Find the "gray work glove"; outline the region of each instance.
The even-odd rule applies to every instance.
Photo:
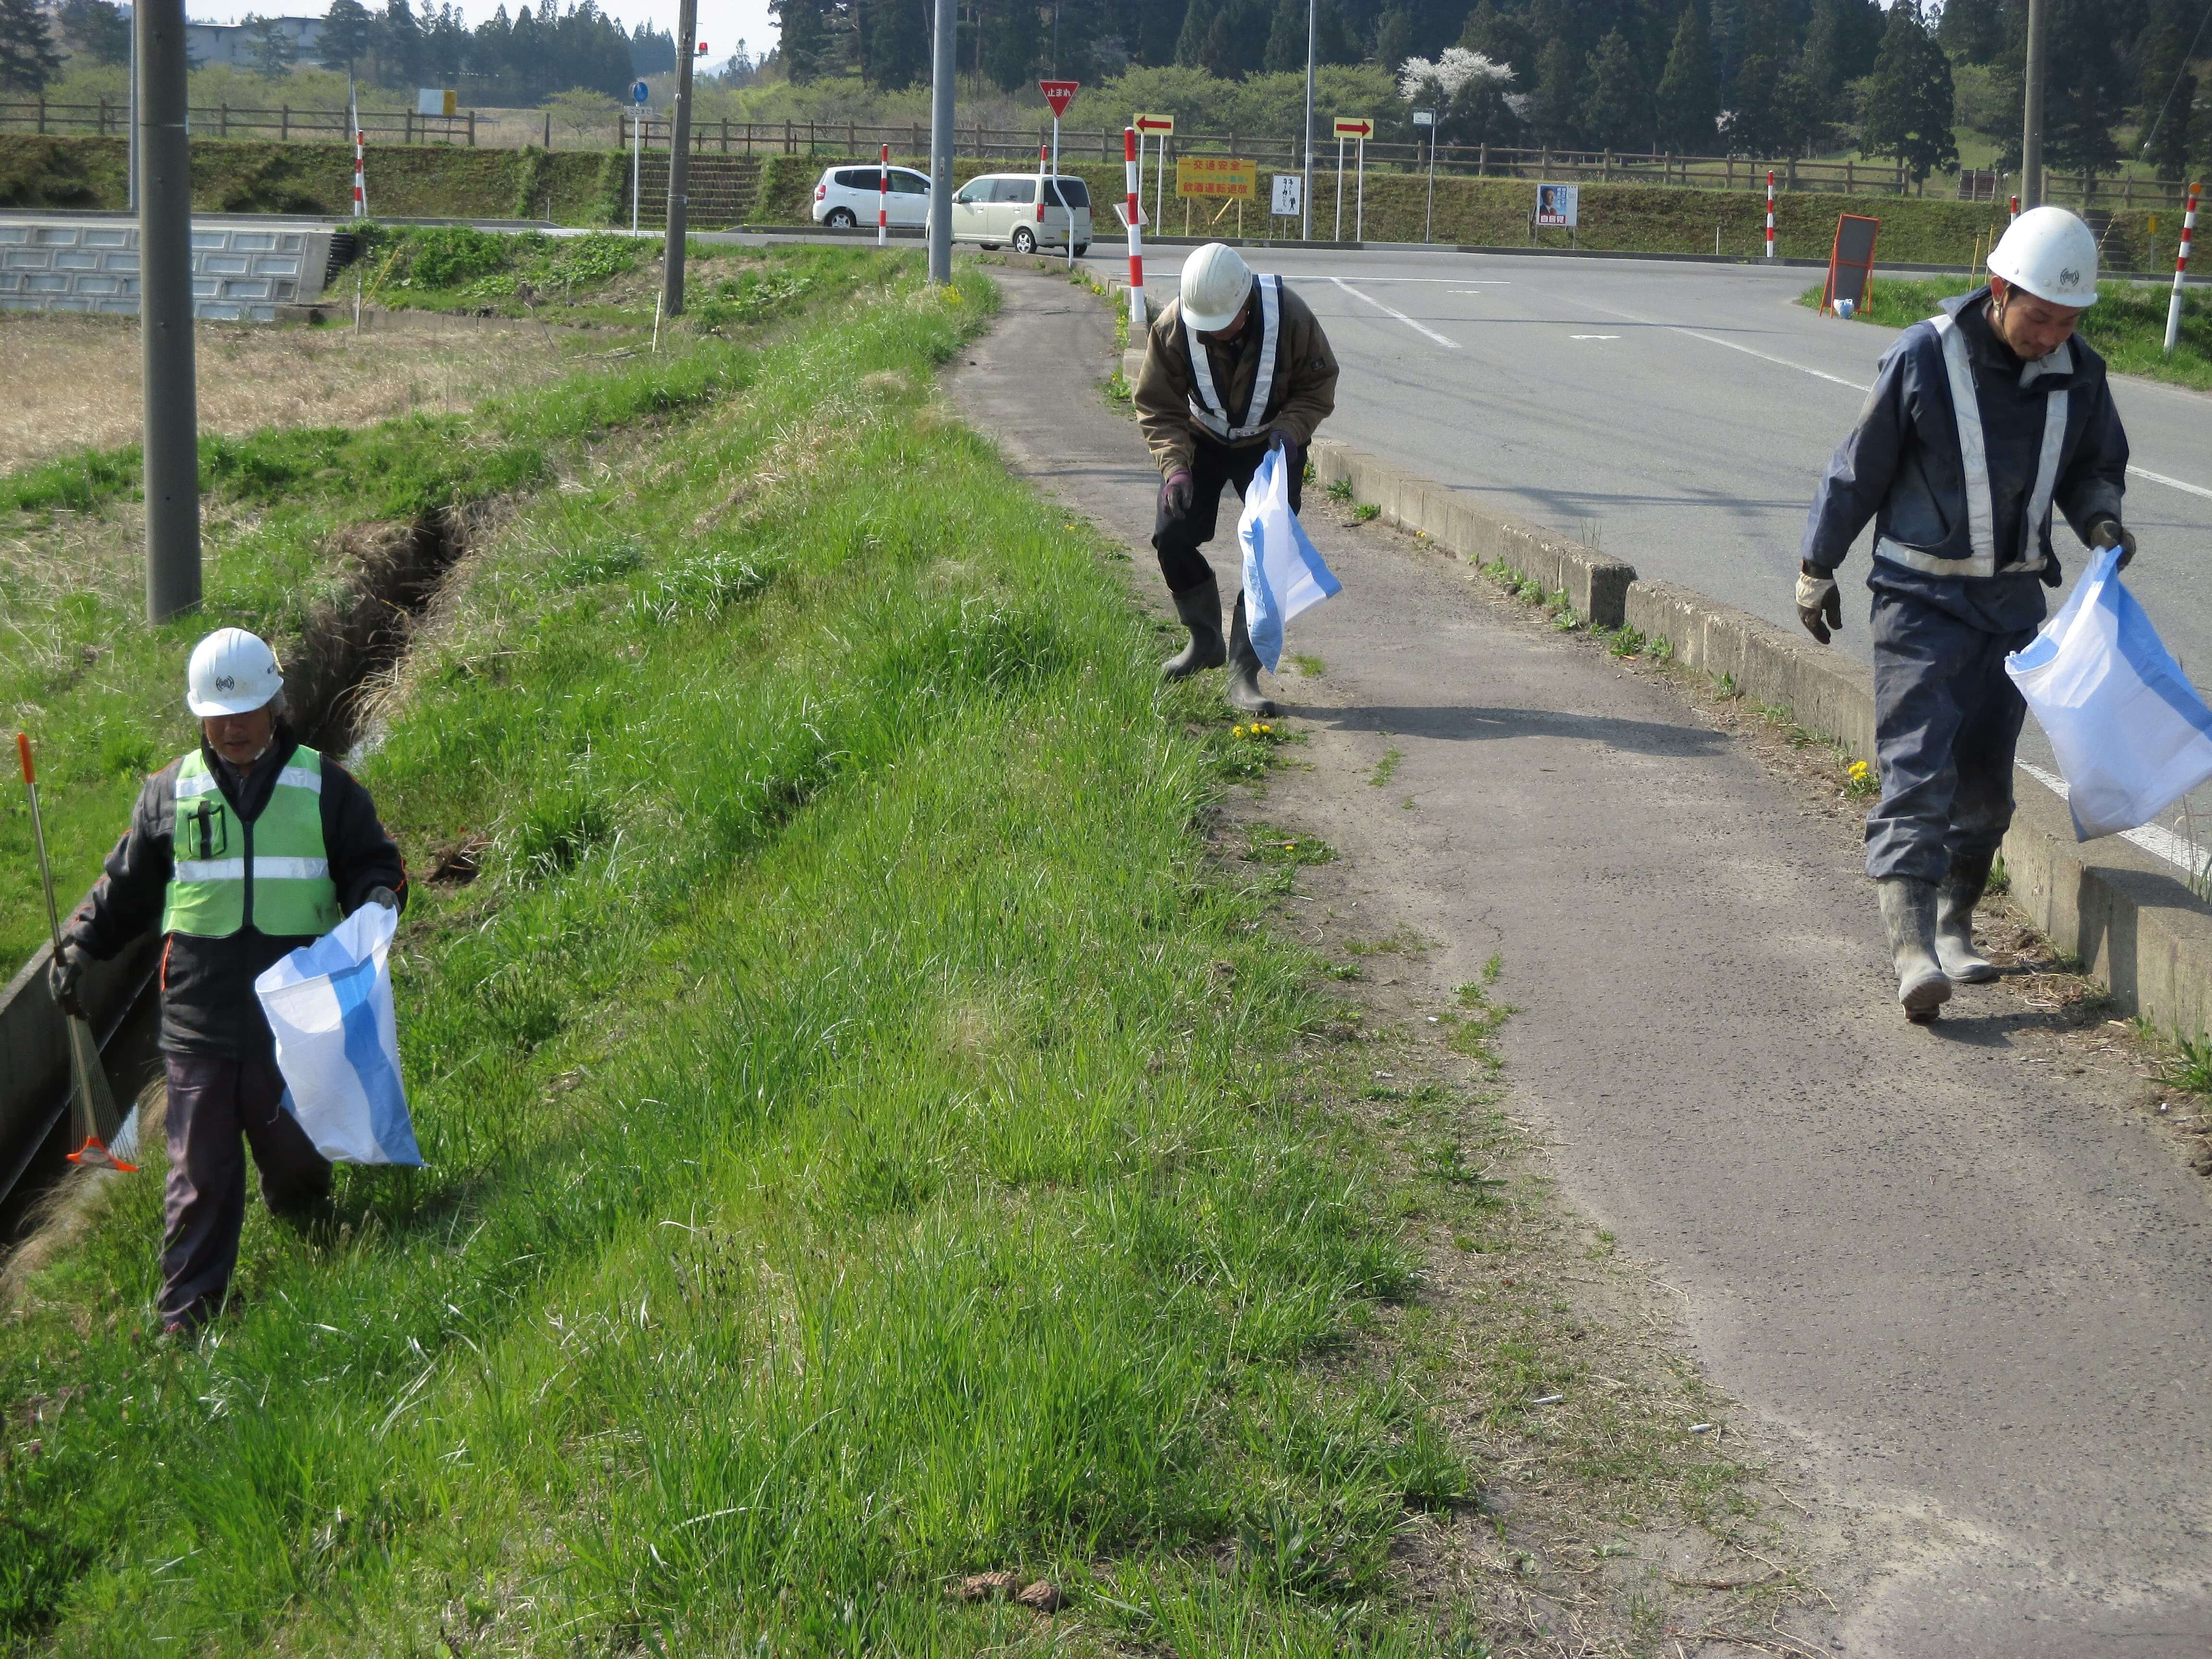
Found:
[[[2099,549],[2118,547],[2121,552],[2118,569],[2125,570],[2136,552],[2136,538],[2115,519],[2107,517],[2096,521],[2090,528],[2090,546]]]
[[[1302,477],[1303,453],[1299,445],[1279,429],[1271,433],[1270,447],[1280,450],[1284,456],[1284,464],[1291,477]]]
[[[51,991],[55,1001],[66,1014],[83,1020],[90,1018],[82,1000],[83,957],[74,942],[64,939],[50,961],[48,979]]]
[[[1165,477],[1159,495],[1159,506],[1162,511],[1178,515],[1188,512],[1194,497],[1194,483],[1192,473],[1187,469],[1180,468]]]
[[[391,889],[380,885],[371,890],[364,900],[365,903],[380,904],[396,912],[401,908],[398,895]]]
[[[1817,568],[1801,567],[1796,586],[1796,603],[1802,624],[1819,643],[1828,644],[1833,633],[1841,631],[1842,616],[1838,588],[1831,573],[1814,574]]]

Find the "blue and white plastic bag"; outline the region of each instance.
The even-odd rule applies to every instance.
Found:
[[[2187,793],[2212,779],[2212,714],[2160,641],[2145,613],[2118,577],[2118,549],[2097,551],[2072,595],[2027,647],[2007,658],[2007,670],[2046,733],[2069,788],[2069,804],[2079,842],[2148,823]]]
[[[1285,624],[1309,608],[1341,592],[1341,585],[1328,568],[1290,506],[1288,477],[1282,450],[1272,447],[1261,460],[1245,494],[1237,533],[1243,552],[1243,587],[1249,639],[1263,666],[1273,672],[1283,649]]]
[[[364,904],[329,934],[288,955],[255,979],[255,988],[275,1036],[277,1064],[287,1085],[283,1102],[321,1155],[336,1162],[419,1165],[423,1162],[410,1121],[400,1071],[389,954],[398,922],[397,913],[380,903]]]

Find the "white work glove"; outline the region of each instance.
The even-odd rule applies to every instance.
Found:
[[[2099,520],[2091,526],[2090,544],[2094,549],[2118,548],[2122,551],[2117,568],[2125,570],[2136,552],[2136,538],[2116,520],[2108,517]]]
[[[1819,643],[1828,644],[1833,632],[1841,632],[1842,617],[1838,588],[1832,575],[1817,575],[1802,565],[1796,586],[1796,603],[1802,624]]]

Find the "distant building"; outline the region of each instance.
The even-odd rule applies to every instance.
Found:
[[[188,21],[185,27],[187,52],[192,64],[202,66],[228,64],[251,68],[256,61],[258,33],[264,22],[274,22],[291,40],[300,62],[311,62],[325,24],[320,17],[283,16],[247,24],[218,24]]]

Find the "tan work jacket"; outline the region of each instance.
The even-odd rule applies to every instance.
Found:
[[[1248,301],[1245,327],[1235,341],[1206,343],[1209,371],[1226,412],[1241,424],[1263,424],[1267,429],[1228,447],[1240,448],[1265,445],[1272,429],[1304,448],[1333,410],[1338,365],[1322,329],[1309,306],[1285,283],[1280,289],[1276,363],[1267,410],[1255,417],[1246,411],[1256,377],[1261,331],[1256,291]],[[1170,301],[1148,326],[1144,362],[1133,390],[1133,401],[1145,435],[1164,477],[1190,467],[1194,443],[1203,431],[1190,416],[1193,377],[1179,301]]]

